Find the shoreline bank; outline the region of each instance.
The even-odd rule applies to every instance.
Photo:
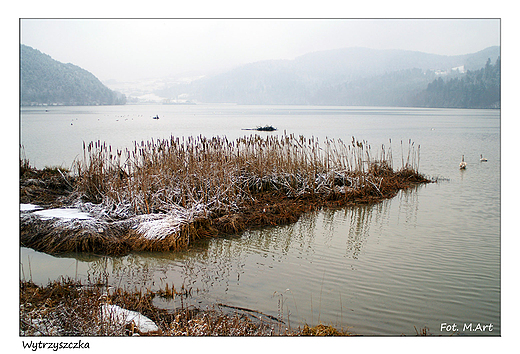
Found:
[[[191,306],[183,306],[173,311],[159,308],[152,303],[154,298],[172,299],[176,297],[187,298],[189,294],[166,288],[155,292],[149,290],[129,292],[123,289],[112,287],[102,282],[85,284],[69,279],[61,279],[40,287],[29,281],[20,281],[20,324],[19,331],[21,337],[46,336],[58,337],[65,336],[82,336],[86,337],[97,336],[115,337],[126,336],[251,336],[348,336],[353,334],[345,330],[322,324],[292,328],[289,321],[250,309],[233,307],[229,305],[219,304],[204,309]]]

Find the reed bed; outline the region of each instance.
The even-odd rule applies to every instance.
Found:
[[[202,136],[148,141],[134,144],[133,149],[118,150],[99,141],[84,146],[84,157],[74,163],[74,171],[77,176],[75,192],[82,200],[103,206],[110,217],[125,218],[140,214],[175,213],[180,210],[195,210],[206,216],[210,214],[222,215],[241,210],[242,206],[255,199],[255,195],[264,192],[275,192],[290,198],[318,195],[328,200],[356,191],[380,194],[385,178],[394,175],[392,150],[383,146],[375,153],[367,142],[354,140],[347,144],[341,140],[327,139],[321,145],[316,138],[297,137],[289,135],[263,137],[253,135],[230,141],[224,137],[207,138]],[[418,176],[419,150],[410,142],[406,162],[403,155],[401,173]]]
[[[391,144],[374,149],[366,141],[330,139],[320,143],[317,138],[284,134],[279,136],[250,135],[231,141],[224,137],[171,137],[167,139],[135,142],[132,149],[115,149],[101,141],[84,144],[83,157],[75,161],[69,178],[62,176],[68,183],[73,182],[72,190],[66,199],[74,202],[74,206],[92,215],[94,220],[81,221],[39,220],[28,214],[22,215],[22,244],[48,253],[67,252],[87,252],[118,254],[133,251],[158,251],[177,250],[188,247],[193,240],[223,233],[235,233],[251,227],[295,222],[303,212],[329,205],[337,206],[373,202],[394,196],[399,189],[430,181],[418,173],[420,148],[410,141],[405,155],[406,144],[401,143],[401,168],[394,172],[394,159]]]

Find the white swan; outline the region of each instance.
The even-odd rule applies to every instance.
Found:
[[[464,160],[464,155],[462,155],[462,161],[459,165],[459,168],[462,169],[466,169],[467,164]]]
[[[482,154],[479,156],[481,157],[480,160],[482,162],[487,162],[488,160],[482,156]]]

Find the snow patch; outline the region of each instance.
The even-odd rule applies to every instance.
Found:
[[[40,210],[43,208],[37,205],[29,204],[20,204],[20,211],[31,211]]]
[[[189,209],[182,208],[178,208],[165,215],[151,214],[146,215],[144,220],[137,227],[137,232],[147,239],[152,240],[161,240],[171,235],[178,233],[182,226],[194,221],[198,217],[207,213],[205,206],[201,204],[198,204]]]
[[[78,209],[74,208],[56,208],[54,209],[50,209],[35,211],[34,214],[38,215],[42,219],[50,219],[54,218],[63,219],[82,219],[80,220],[92,219],[90,215],[86,213],[82,212]]]
[[[124,309],[116,305],[107,304],[103,304],[101,309],[103,321],[114,323],[124,326],[133,324],[140,334],[155,334],[160,332],[159,327],[151,320],[145,316],[137,312]]]
[[[136,230],[146,238],[150,240],[155,239],[159,240],[163,239],[169,235],[174,234],[180,231],[181,225],[186,224],[187,220],[181,217],[173,216],[167,216],[163,218],[156,220],[145,221],[139,224]]]

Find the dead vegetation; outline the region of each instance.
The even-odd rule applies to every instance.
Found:
[[[29,161],[20,159],[20,203],[31,203],[39,205],[43,207],[58,207],[66,204],[66,197],[70,195],[73,190],[74,178],[70,175],[68,170],[55,167],[47,167],[41,170],[38,170],[30,166]]]
[[[430,181],[418,173],[420,148],[409,141],[406,156],[401,142],[401,168],[395,172],[393,165],[394,158],[391,146],[382,146],[374,151],[367,142],[353,139],[349,144],[339,140],[328,139],[321,143],[317,139],[285,135],[264,137],[253,135],[230,141],[225,138],[187,137],[135,143],[133,149],[118,150],[99,141],[84,145],[83,158],[76,161],[71,172],[67,174],[56,168],[54,173],[32,170],[26,161],[21,161],[21,201],[52,206],[70,204],[93,215],[93,220],[41,220],[30,213],[21,213],[21,244],[48,253],[71,252],[90,252],[108,254],[120,254],[133,251],[163,251],[184,249],[197,239],[238,232],[249,228],[283,224],[295,222],[304,212],[328,206],[346,206],[358,203],[370,203],[393,197],[401,189]]]
[[[62,279],[41,287],[29,281],[20,281],[20,336],[133,336],[137,335],[174,336],[289,336],[347,335],[350,333],[328,326],[320,325],[313,327],[306,326],[292,330],[282,330],[267,316],[263,319],[250,315],[243,311],[237,311],[224,313],[219,307],[202,309],[190,306],[182,307],[174,311],[157,308],[152,302],[155,296],[185,297],[190,295],[185,291],[177,292],[173,289],[165,289],[154,292],[149,290],[129,292],[119,288],[114,289],[101,282],[86,285],[70,279]],[[119,321],[116,316],[105,316],[106,305],[113,306],[141,314],[154,323],[157,329],[152,332],[141,332],[138,324],[133,321]]]

